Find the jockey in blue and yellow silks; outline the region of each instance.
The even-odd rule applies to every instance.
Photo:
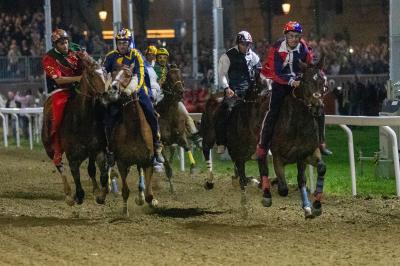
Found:
[[[118,69],[119,65],[134,66],[132,71],[134,76],[136,75],[138,84],[136,91],[138,98],[147,120],[152,130],[154,147],[154,163],[163,163],[164,160],[161,154],[162,145],[160,139],[160,134],[158,121],[151,99],[151,93],[150,80],[145,65],[145,61],[140,51],[132,47],[132,33],[127,29],[121,29],[116,36],[117,49],[112,51],[107,54],[103,65],[106,71],[110,73]],[[119,112],[111,109],[108,113],[108,117],[105,117],[104,122],[106,127],[107,137],[108,139],[111,135],[111,131],[113,127],[115,119],[112,118]]]

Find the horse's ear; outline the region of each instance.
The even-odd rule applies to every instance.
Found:
[[[308,68],[308,64],[299,59],[299,65],[301,72],[306,72],[304,71]]]
[[[323,69],[325,64],[325,56],[326,58],[325,54],[322,54],[320,59],[318,63],[316,64],[316,68],[319,69]]]

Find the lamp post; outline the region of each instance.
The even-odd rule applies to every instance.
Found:
[[[192,0],[192,10],[193,14],[192,27],[193,27],[192,34],[192,75],[195,80],[197,80],[198,68],[198,55],[197,36],[197,0]]]

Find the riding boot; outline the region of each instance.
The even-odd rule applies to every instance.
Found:
[[[162,164],[166,161],[165,160],[162,154],[162,148],[163,146],[161,142],[162,141],[156,140],[154,142],[154,157],[153,164]]]
[[[189,138],[194,144],[200,148],[201,148],[202,141],[202,137],[201,137],[199,132],[196,127],[193,120],[190,116],[187,116],[186,123],[186,128],[190,134]]]
[[[318,127],[319,139],[319,148],[322,155],[324,155],[328,156],[333,154],[333,152],[329,150],[326,146],[325,139],[325,117],[324,113],[321,113],[317,118]]]

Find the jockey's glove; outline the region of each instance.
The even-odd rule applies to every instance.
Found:
[[[138,80],[137,76],[133,76],[131,81],[130,82],[127,87],[125,87],[122,91],[123,93],[129,96],[133,94],[132,93],[136,91],[138,86]]]

